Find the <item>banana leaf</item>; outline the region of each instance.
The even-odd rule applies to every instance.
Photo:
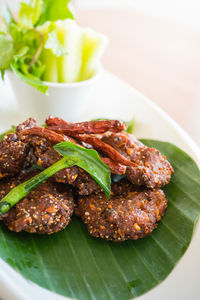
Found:
[[[144,140],[145,145],[158,148],[165,155],[174,167],[175,172],[170,183],[164,189],[169,201],[168,209],[156,230],[149,237],[135,241],[128,241],[121,243],[114,243],[90,237],[85,226],[78,218],[74,217],[71,223],[65,230],[50,236],[37,236],[24,233],[16,234],[7,230],[3,224],[0,225],[0,257],[14,268],[26,278],[49,290],[71,298],[84,300],[93,299],[104,300],[111,299],[120,300],[132,299],[147,292],[165,279],[173,269],[185,252],[192,238],[194,228],[200,213],[200,171],[194,161],[185,153],[174,145],[164,142]]]

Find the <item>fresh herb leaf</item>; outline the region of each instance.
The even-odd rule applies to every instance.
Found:
[[[20,67],[19,62],[14,62],[11,64],[11,68],[12,70],[19,79],[30,85],[34,87],[38,90],[45,94],[47,93],[48,88],[39,78],[35,76],[30,73],[26,72],[26,76],[21,70],[25,71],[25,67],[27,71],[27,65],[23,64]]]
[[[30,48],[26,46],[24,46],[24,47],[20,49],[17,53],[16,55],[15,53],[14,59],[15,61],[19,59],[27,54]]]
[[[15,49],[15,53],[22,52],[23,49],[25,48],[29,50],[29,54],[33,56],[36,52],[40,45],[43,41],[43,37],[40,32],[36,31],[38,30],[32,29],[22,28],[15,24],[11,24],[11,25],[9,28],[9,33],[12,37]]]
[[[5,213],[10,210],[11,206],[12,207],[28,194],[28,193],[34,189],[40,184],[46,180],[54,174],[60,170],[64,168],[70,167],[74,165],[76,160],[75,161],[71,160],[72,159],[68,160],[65,158],[63,158],[51,166],[35,176],[21,184],[12,189],[0,202],[0,215]]]
[[[67,54],[67,52],[63,45],[60,42],[57,35],[56,30],[54,30],[48,34],[48,38],[45,43],[44,48],[47,49],[51,49],[54,55],[56,55],[56,57],[60,57],[66,54]]]
[[[8,33],[12,38],[12,39],[16,52],[24,45],[20,44],[22,43],[22,37],[23,33],[22,29],[16,24],[12,23],[8,26],[7,27]]]
[[[28,27],[33,27],[38,21],[41,16],[42,11],[43,1],[41,0],[32,0],[29,4],[22,2],[21,3],[20,11],[19,12],[19,16],[20,22],[23,26]]]
[[[43,24],[47,21],[51,21],[64,20],[68,18],[73,19],[74,19],[74,17],[72,13],[68,7],[68,2],[69,4],[70,0],[43,0],[43,2],[42,13],[37,25],[41,25]]]
[[[46,66],[45,65],[41,63],[42,62],[38,60],[38,61],[35,62],[31,68],[31,72],[34,76],[38,78],[42,78],[42,74],[43,75],[46,68]]]
[[[9,32],[12,37],[15,51],[11,64],[11,68],[18,76],[21,79],[25,82],[37,88],[40,92],[46,93],[47,87],[44,88],[44,84],[41,80],[43,74],[45,70],[45,66],[39,59],[40,53],[43,47],[43,35],[39,32],[33,28],[34,29],[20,28],[17,24],[12,24],[9,28]]]
[[[19,13],[19,21],[15,20],[10,10],[7,6],[4,6],[2,10],[2,17],[6,26],[0,30],[0,72],[3,79],[4,73],[6,69],[10,69],[22,80],[26,83],[36,88],[45,94],[48,88],[42,81],[45,71],[48,66],[48,61],[42,61],[42,50],[45,48],[52,51],[56,58],[65,55],[67,52],[60,42],[56,34],[54,21],[61,20],[74,17],[68,7],[69,0],[32,0],[27,3],[22,1]],[[44,35],[41,31],[41,27],[36,27],[46,22],[47,30]]]
[[[57,172],[63,169],[76,165],[80,167],[90,174],[93,179],[97,182],[104,191],[107,197],[111,196],[110,195],[111,176],[109,168],[103,163],[99,157],[98,153],[94,150],[88,149],[83,148],[70,142],[64,142],[58,144],[54,146],[54,149],[63,156],[63,158],[51,166],[40,173],[11,190],[0,202],[0,214],[3,214],[9,211],[11,207],[12,207],[28,194],[31,191],[39,185]]]
[[[13,57],[14,51],[13,42],[6,37],[7,36],[1,35],[0,36],[0,69],[5,69],[9,68],[10,63]]]
[[[28,3],[22,2],[19,14],[20,22],[23,26],[28,27],[36,27],[37,25],[41,25],[48,21],[52,21],[63,20],[67,18],[75,19],[72,13],[68,7],[69,0],[32,0]]]
[[[65,157],[71,158],[72,160],[79,157],[79,161],[75,164],[78,166],[83,169],[90,174],[93,179],[97,182],[104,191],[107,197],[111,196],[110,195],[111,176],[109,168],[102,162],[97,152],[97,151],[90,149],[86,149],[84,148],[69,142],[64,142],[58,144],[54,146],[54,149],[59,153]]]

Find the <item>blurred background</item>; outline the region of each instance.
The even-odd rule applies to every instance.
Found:
[[[200,145],[200,35],[200,0],[75,0],[71,2],[76,12],[79,23],[84,26],[89,26],[105,34],[109,37],[110,41],[108,48],[103,58],[104,67],[129,83],[160,106],[185,129],[194,140]],[[8,3],[13,10],[17,10],[19,1],[15,0],[0,0],[0,6],[4,3]]]

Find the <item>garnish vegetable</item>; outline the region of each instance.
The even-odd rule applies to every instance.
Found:
[[[64,158],[55,163],[51,166],[32,178],[12,189],[0,202],[0,214],[6,213],[12,207],[28,194],[31,191],[54,174],[62,169],[70,167],[76,165],[80,167],[89,173],[92,177],[101,187],[104,191],[107,197],[111,196],[110,195],[110,186],[111,182],[110,171],[108,167],[103,163],[99,157],[98,153],[94,150],[88,149],[83,148],[70,142],[65,142],[54,145],[54,149],[60,153]]]
[[[83,29],[77,24],[71,11],[68,6],[70,0],[32,0],[28,3],[22,2],[17,19],[15,19],[8,7],[4,6],[2,10],[2,18],[4,22],[0,28],[0,70],[3,79],[6,70],[12,70],[18,78],[45,94],[47,93],[48,87],[43,81],[56,82],[74,82],[89,79],[95,72],[101,56],[108,41],[105,36],[90,29]]]

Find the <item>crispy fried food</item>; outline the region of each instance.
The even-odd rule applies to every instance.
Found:
[[[16,128],[16,133],[17,135],[21,132],[26,129],[29,129],[37,126],[37,124],[35,118],[29,117],[31,118],[29,118],[23,122],[19,124]]]
[[[49,180],[39,186],[18,203],[5,215],[1,216],[6,226],[12,231],[18,232],[25,231],[31,233],[47,234],[51,234],[59,231],[65,228],[69,223],[71,219],[73,212],[74,205],[72,191],[68,186],[61,184],[57,183],[53,183]],[[24,181],[37,174],[31,172],[32,176],[28,175],[20,175],[19,179],[12,178],[8,181],[6,180],[0,181],[0,199],[2,199],[10,190]]]
[[[8,176],[12,176],[18,173],[24,168],[34,163],[34,158],[32,154],[31,147],[32,146],[28,144],[20,140],[19,141],[19,136],[20,132],[26,128],[30,128],[36,126],[36,122],[35,119],[31,118],[20,124],[19,124],[16,129],[16,133],[10,134],[4,137],[4,138],[0,143],[0,178],[6,177]]]
[[[112,173],[118,175],[124,175],[126,173],[126,169],[127,167],[119,163],[114,161],[111,159],[107,157],[103,157],[100,155],[99,154],[100,159],[108,166],[111,172]]]
[[[74,134],[97,134],[104,133],[108,131],[115,132],[120,132],[126,129],[127,128],[126,124],[121,121],[117,120],[102,120],[77,123],[71,123],[67,122],[62,119],[50,117],[46,119],[46,124],[48,128],[59,133],[60,133],[71,136],[69,135]]]
[[[25,130],[20,133],[20,138],[25,141],[29,144],[31,144],[34,150],[34,155],[37,159],[37,164],[45,168],[50,166],[57,161],[63,157],[53,149],[53,145],[59,142],[66,141],[70,141],[74,143],[78,143],[78,142],[70,138],[47,129],[45,128],[36,127],[29,129]],[[88,193],[91,193],[100,189],[99,185],[93,180],[91,176],[81,169],[75,166],[60,171],[53,176],[57,182],[73,184],[73,186],[77,188],[78,192],[82,195],[88,195]],[[100,156],[103,162],[110,168],[111,172],[115,173],[120,175],[125,174],[126,167],[114,161],[109,158]]]
[[[72,185],[79,195],[88,195],[95,192],[100,192],[101,190],[100,186],[98,185],[96,181],[92,179],[92,178],[87,172],[80,168],[78,168],[78,174],[77,178],[72,184]]]
[[[52,180],[61,183],[65,183],[73,185],[74,188],[76,188],[78,193],[83,194],[87,194],[101,189],[99,186],[92,178],[89,174],[76,166],[68,168],[64,169],[58,172],[52,176]],[[37,164],[44,168],[47,168],[53,164],[61,159],[62,157],[58,152],[53,149],[52,144],[44,138],[34,135],[29,137],[29,142],[33,147],[34,151],[34,155],[36,158]]]
[[[76,166],[72,166],[74,167],[67,168],[60,171],[53,175],[52,179],[56,180],[58,182],[63,183],[67,183],[73,185],[74,188],[76,188],[78,193],[82,195],[87,195],[92,192],[100,190],[100,188],[98,184],[92,178],[89,174],[80,168]],[[38,158],[38,163],[45,168],[46,168],[50,166],[54,163],[61,159],[61,157],[51,146],[43,153],[41,153],[41,149],[40,147],[36,148],[37,154],[35,151],[35,154]]]
[[[62,134],[59,134],[51,130],[45,128],[39,127],[35,127],[26,130],[26,129],[20,133],[20,139],[25,142],[33,144],[32,140],[33,142],[32,135],[33,137],[35,136],[40,137],[45,139],[49,142],[52,143],[51,147],[55,144],[62,142],[69,141],[73,143],[78,144],[78,142],[73,139]],[[121,175],[125,173],[125,171],[126,167],[115,161],[107,157],[104,157],[100,156],[100,157],[105,164],[110,168],[111,172],[117,174]],[[106,145],[106,149],[110,147]],[[114,152],[117,152],[114,150],[113,148]],[[38,146],[37,144],[36,147]]]
[[[126,132],[116,133],[107,132],[104,136],[88,134],[77,134],[79,128],[85,131],[90,130],[108,129],[124,127],[121,123],[117,125],[115,121],[108,123],[104,123],[100,121],[78,123],[74,125],[58,118],[49,118],[46,123],[55,126],[61,125],[66,127],[75,128],[71,132],[76,139],[55,132],[46,128],[37,127],[35,119],[31,118],[16,127],[16,134],[11,134],[4,138],[0,145],[0,178],[14,175],[18,173],[23,169],[33,165],[35,163],[45,168],[50,166],[62,158],[53,148],[54,144],[65,141],[69,141],[84,147],[94,148],[99,151],[100,157],[104,163],[108,166],[113,174],[126,175],[129,180],[134,184],[141,185],[145,185],[150,188],[161,187],[169,182],[173,170],[171,166],[164,157],[160,154],[158,150],[152,148],[148,148],[132,136],[125,133]],[[53,176],[58,182],[71,184],[77,189],[79,194],[84,195],[100,190],[97,183],[84,171],[76,167],[73,167],[62,170]]]
[[[16,134],[8,134],[0,143],[0,178],[1,178],[14,175],[19,172],[22,168],[27,155],[29,150],[29,146],[28,146],[24,143],[18,140],[18,138]]]
[[[20,136],[19,136],[21,140],[25,140],[26,142],[26,136],[38,136],[42,138],[44,138],[53,144],[56,144],[62,142],[68,141],[76,143],[75,142],[75,141],[68,137],[62,134],[62,135],[55,132],[46,128],[36,126],[32,128],[26,129],[20,132]]]
[[[126,174],[127,178],[134,184],[147,186],[149,188],[159,188],[169,183],[171,178],[171,174],[174,172],[172,167],[165,157],[155,148],[149,148],[145,146],[140,142],[134,138],[134,136],[124,132],[122,133],[108,133],[103,136],[102,140],[109,145],[114,148],[122,155],[128,159],[135,163],[135,167],[129,166],[127,167]]]
[[[115,162],[122,164],[122,165],[135,167],[137,165],[134,163],[128,158],[122,155],[113,147],[103,141],[102,140],[102,139],[96,136],[92,135],[78,135],[74,134],[73,137],[77,138],[76,139],[89,144],[93,146],[94,148],[95,149],[105,154],[106,155]]]
[[[126,180],[122,180],[121,182],[112,184],[112,194],[110,199],[107,199],[104,193],[98,193],[87,196],[80,196],[78,199],[77,205],[75,209],[75,213],[82,218],[83,221],[87,226],[89,232],[93,237],[98,237],[117,242],[124,241],[128,239],[137,240],[138,238],[142,238],[149,235],[157,227],[157,223],[161,218],[163,216],[167,206],[167,200],[162,190],[158,189],[148,190],[150,189],[140,189]]]
[[[38,173],[38,171],[28,172],[24,170],[36,163],[46,169],[63,157],[52,147],[59,142],[69,141],[83,147],[97,150],[101,159],[110,169],[113,174],[123,175],[127,176],[119,182],[112,184],[111,198],[107,199],[100,187],[87,172],[76,166],[59,171],[48,180],[39,186],[18,203],[6,214],[0,216],[9,229],[16,232],[25,231],[32,233],[51,234],[64,228],[69,224],[74,207],[72,190],[68,184],[72,185],[73,191],[78,198],[75,212],[83,221],[87,225],[89,233],[94,236],[118,242],[130,239],[135,240],[149,235],[157,226],[158,222],[164,214],[167,206],[167,201],[163,191],[159,189],[170,181],[173,168],[163,155],[156,149],[146,147],[132,135],[121,131],[125,129],[125,125],[121,122],[116,120],[106,121],[95,121],[72,124],[58,118],[48,118],[46,122],[48,128],[38,127],[34,119],[30,118],[23,123],[18,125],[14,134],[7,135],[0,143],[0,200],[13,188]],[[18,177],[12,177],[18,173]]]
[[[6,177],[11,177],[17,174],[22,170],[33,165],[35,163],[45,168],[50,166],[62,158],[53,148],[54,144],[62,141],[71,140],[71,139],[41,127],[36,127],[36,122],[32,117],[23,123],[18,125],[16,129],[16,133],[7,135],[0,143],[0,179]],[[77,187],[81,194],[87,191],[95,191],[100,188],[96,182],[85,172],[75,166],[60,171],[53,176],[57,182],[73,184],[80,172],[81,177],[77,183]],[[89,187],[85,188],[83,184],[80,184],[81,178],[83,178],[83,182]],[[118,165],[119,173],[122,168]]]

